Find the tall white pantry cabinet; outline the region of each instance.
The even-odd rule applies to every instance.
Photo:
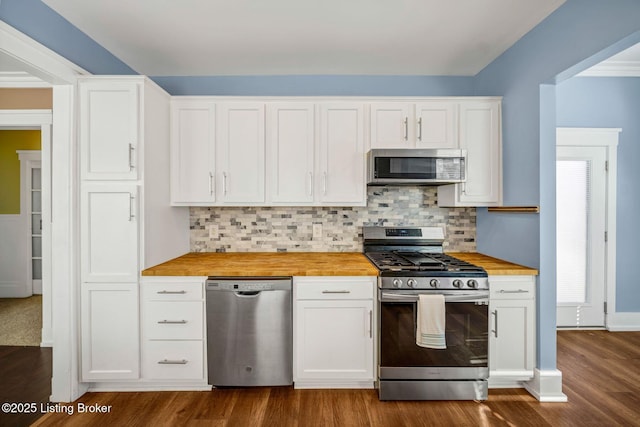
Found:
[[[139,279],[141,270],[188,252],[188,209],[169,207],[169,95],[145,77],[100,76],[82,78],[79,82],[80,219],[81,299],[81,378],[83,382],[135,380],[140,377]]]

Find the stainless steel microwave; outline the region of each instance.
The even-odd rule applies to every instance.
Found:
[[[465,182],[466,177],[466,151],[458,149],[372,149],[367,153],[368,185],[436,185]]]

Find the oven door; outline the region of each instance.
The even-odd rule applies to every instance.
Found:
[[[379,290],[379,342],[378,346],[379,374],[380,379],[409,380],[431,379],[436,380],[474,380],[488,378],[488,291],[395,291]],[[417,303],[419,293],[436,293],[445,295],[446,322],[445,327],[446,349],[431,349],[416,345]]]

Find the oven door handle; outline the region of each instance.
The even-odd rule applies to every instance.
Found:
[[[445,302],[464,302],[480,304],[488,304],[488,295],[484,296],[477,295],[456,295],[444,294]],[[380,296],[380,302],[417,302],[419,299],[419,294],[388,293],[382,292]]]

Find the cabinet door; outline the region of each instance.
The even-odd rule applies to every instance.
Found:
[[[467,169],[466,182],[459,186],[460,192],[459,197],[461,203],[477,206],[487,206],[501,204],[502,195],[501,123],[500,116],[500,107],[498,102],[485,101],[487,102],[465,102],[460,104],[460,148],[467,151]]]
[[[82,282],[136,282],[138,278],[139,267],[138,258],[138,223],[140,219],[138,213],[138,189],[136,185],[130,184],[111,184],[89,183],[82,186],[81,201],[81,246]]]
[[[415,107],[416,111],[416,148],[458,148],[458,136],[456,131],[457,115],[457,103],[440,101],[418,103]]]
[[[535,366],[535,356],[534,345],[535,335],[534,322],[535,318],[534,313],[535,307],[534,300],[524,300],[507,299],[492,301],[490,309],[491,317],[490,321],[489,358],[490,376],[494,380],[506,379],[517,380],[527,379],[533,376],[533,370]]]
[[[271,201],[278,203],[292,203],[299,202],[308,203],[313,201],[314,179],[314,135],[315,129],[314,104],[306,103],[278,103],[268,105],[268,140],[267,145],[268,149]]]
[[[414,148],[413,115],[412,106],[409,104],[388,102],[390,103],[375,103],[370,105],[371,141],[371,148]]]
[[[333,103],[320,105],[320,165],[318,169],[321,175],[317,181],[319,188],[319,201],[323,204],[364,206],[366,202],[365,167],[363,105],[354,103]]]
[[[218,113],[218,137],[216,145],[217,149],[217,167],[216,184],[220,201],[231,204],[246,203],[263,203],[265,199],[265,106],[261,103],[221,103],[217,105]]]
[[[138,288],[137,283],[123,284],[103,284],[83,283],[81,290],[81,365],[82,381],[116,380],[125,379],[137,379],[139,375]]]
[[[82,180],[138,180],[138,159],[142,157],[139,152],[140,148],[139,101],[139,85],[135,82],[111,81],[97,81],[93,82],[81,82],[80,87],[80,144]]]
[[[179,101],[172,103],[171,112],[171,201],[175,204],[207,204],[215,201],[214,175],[215,171],[215,105],[209,102],[195,101]]]
[[[369,300],[335,300],[331,301],[309,300],[298,300],[297,304],[296,333],[296,360],[295,369],[297,379],[358,380],[373,380],[373,302]]]

